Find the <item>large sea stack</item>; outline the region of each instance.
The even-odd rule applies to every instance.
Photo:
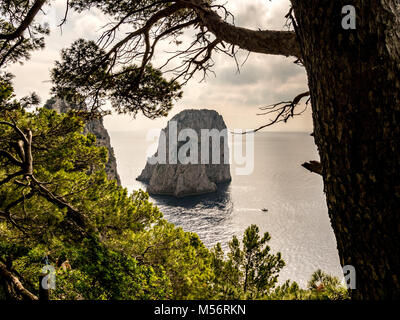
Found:
[[[158,150],[154,156],[159,158],[161,151],[166,155],[164,163],[151,164],[149,159],[143,171],[137,180],[148,183],[147,190],[150,194],[169,195],[180,197],[208,193],[217,191],[217,184],[231,182],[230,166],[228,161],[229,157],[228,142],[220,133],[227,132],[227,128],[222,116],[213,110],[185,110],[174,116],[168,123],[167,127],[163,129],[162,135],[160,136]],[[189,163],[182,163],[178,155],[176,163],[170,159],[170,149],[176,147],[177,155],[182,147],[187,147],[189,141],[194,141],[189,138],[184,141],[174,142],[170,137],[172,131],[173,133],[176,127],[176,134],[179,135],[183,129],[192,129],[198,138],[198,142],[196,146],[198,153],[198,159],[197,164]],[[218,136],[218,144],[213,145],[212,138],[207,138],[208,142],[208,162],[201,161],[201,156],[202,128]],[[217,158],[219,148],[219,159],[213,163],[212,158],[214,153]],[[162,140],[163,135],[165,138],[165,144]],[[162,148],[162,142],[165,148]]]
[[[103,118],[99,119],[95,119],[88,122],[85,126],[84,130],[84,134],[91,133],[95,135],[96,139],[96,144],[99,146],[108,148],[108,161],[105,168],[109,180],[117,180],[118,185],[121,185],[120,177],[117,171],[117,164],[116,159],[113,148],[112,148],[109,134],[103,123]],[[48,109],[56,110],[59,113],[65,113],[70,110],[77,109],[80,107],[74,105],[65,103],[62,99],[50,98],[46,103],[44,107]]]

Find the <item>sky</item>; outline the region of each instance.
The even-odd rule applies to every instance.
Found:
[[[229,129],[253,129],[270,122],[267,116],[258,116],[259,108],[276,102],[292,100],[296,95],[307,90],[307,81],[305,69],[293,63],[295,58],[251,53],[238,74],[234,59],[221,54],[214,56],[215,63],[214,72],[202,83],[199,78],[192,79],[183,89],[183,98],[175,103],[174,107],[166,118],[151,120],[139,115],[134,119],[130,116],[113,114],[105,118],[105,125],[109,131],[140,131],[165,127],[168,120],[183,109],[213,109],[221,113]],[[13,65],[8,70],[16,76],[14,82],[17,95],[22,96],[34,91],[40,96],[43,103],[49,98],[50,82],[50,71],[60,56],[60,50],[68,47],[71,43],[79,38],[96,40],[102,27],[108,22],[108,18],[95,9],[81,13],[69,12],[68,19],[61,31],[57,26],[64,16],[66,0],[56,0],[50,8],[46,8],[40,18],[48,22],[51,28],[51,34],[46,39],[46,49],[33,53],[31,59],[23,65]],[[226,6],[235,17],[235,25],[255,29],[286,30],[284,17],[289,10],[289,0],[225,0]],[[309,108],[304,114],[288,121],[269,127],[263,131],[303,131],[312,132],[312,118]],[[175,46],[165,41],[160,46],[155,56],[154,65],[161,64],[167,57],[166,51],[173,51]],[[194,33],[189,31],[181,37],[183,42],[188,44]],[[238,55],[242,62],[246,59],[247,53],[243,51]]]

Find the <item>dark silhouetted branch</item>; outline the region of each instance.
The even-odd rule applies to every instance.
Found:
[[[320,162],[312,160],[313,161],[306,162],[302,164],[303,167],[312,172],[317,174],[322,175],[322,166]]]

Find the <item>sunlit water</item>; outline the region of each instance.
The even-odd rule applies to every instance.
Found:
[[[271,238],[270,245],[273,251],[280,251],[286,264],[280,275],[280,282],[287,279],[297,281],[301,286],[305,286],[311,275],[316,269],[321,269],[333,275],[342,277],[335,239],[329,220],[323,189],[322,179],[301,167],[302,162],[319,159],[312,136],[306,133],[256,133],[255,138],[255,162],[253,174],[240,176],[235,174],[235,165],[231,166],[232,180],[231,184],[220,186],[218,193],[179,199],[166,196],[154,196],[150,199],[161,209],[166,219],[188,231],[196,232],[207,246],[211,247],[219,242],[225,247],[233,235],[241,236],[246,227],[252,224],[257,224],[262,232],[269,232]],[[144,167],[146,160],[146,149],[153,143],[145,141],[146,132],[110,132],[112,142],[117,158],[118,169],[123,185],[130,191],[140,188],[145,189],[146,185],[135,180]],[[267,208],[269,212],[263,212],[261,208]]]

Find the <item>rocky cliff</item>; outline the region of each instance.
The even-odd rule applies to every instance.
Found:
[[[85,134],[89,132],[96,136],[96,142],[98,146],[105,146],[108,150],[109,158],[105,168],[107,175],[110,180],[116,180],[119,186],[121,183],[120,178],[117,169],[117,164],[113,148],[112,148],[109,134],[103,123],[103,118],[98,120],[93,120],[87,123],[85,126],[84,132]],[[59,99],[51,98],[46,103],[44,107],[48,109],[52,109],[57,111],[59,113],[64,113],[77,107],[68,105],[63,101]]]
[[[214,192],[217,190],[217,184],[231,181],[230,166],[228,162],[229,154],[227,139],[221,138],[224,132],[227,133],[227,128],[222,116],[213,110],[185,110],[175,116],[170,120],[160,136],[158,150],[154,156],[160,160],[165,153],[165,163],[160,163],[152,164],[150,158],[141,174],[137,179],[148,183],[147,191],[151,194],[161,194],[172,195],[178,197]],[[198,138],[188,137],[183,141],[176,141],[183,129],[191,129],[192,134]],[[192,160],[198,159],[190,163],[182,162],[182,158],[178,154],[183,154],[189,157],[193,151]],[[176,148],[176,162],[174,162],[170,152],[172,148]],[[204,136],[207,138],[202,139],[202,133],[203,129],[207,129],[211,136]],[[215,140],[219,142],[213,145],[212,140],[213,133],[215,136]],[[201,144],[207,142],[206,149],[201,149]],[[189,143],[194,143],[192,149],[188,147]],[[165,148],[161,147],[165,144]],[[215,158],[213,162],[213,155]]]

